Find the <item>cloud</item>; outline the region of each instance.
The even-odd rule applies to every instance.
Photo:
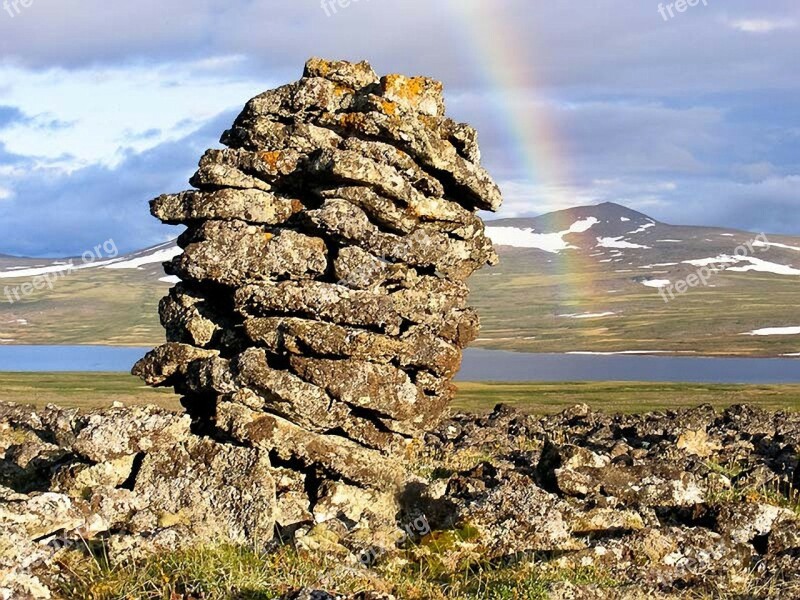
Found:
[[[792,71],[799,41],[780,39],[766,53],[728,27],[720,27],[720,20],[763,20],[769,23],[797,18],[796,0],[775,0],[759,7],[759,16],[749,17],[753,0],[729,0],[685,13],[665,24],[654,3],[633,3],[621,14],[618,0],[596,0],[589,6],[579,3],[506,0],[496,7],[481,0],[421,0],[356,2],[328,18],[318,2],[256,2],[241,0],[142,0],[125,6],[101,0],[61,0],[57,2],[36,2],[17,19],[0,19],[0,55],[19,67],[76,69],[136,63],[150,64],[210,60],[210,68],[287,80],[295,77],[303,60],[313,54],[357,59],[368,58],[381,70],[432,74],[452,87],[475,90],[496,74],[491,71],[503,68],[513,70],[515,80],[548,89],[620,93],[725,91],[767,84],[794,90],[799,84]],[[741,70],[758,56],[759,66],[743,81]]]
[[[797,235],[800,230],[800,212],[796,209],[800,202],[800,174],[773,176],[757,181],[740,182],[727,179],[710,178],[697,181],[678,182],[678,189],[664,199],[668,200],[650,209],[648,214],[662,221],[679,224],[718,226],[767,233]]]
[[[734,174],[742,176],[748,181],[755,182],[764,180],[775,175],[779,170],[774,164],[768,161],[762,161],[737,165],[733,167]]]
[[[178,229],[164,226],[149,215],[147,201],[162,193],[186,189],[188,180],[205,148],[216,146],[220,132],[232,124],[236,110],[217,115],[197,131],[178,140],[166,142],[140,153],[129,152],[115,167],[97,164],[71,171],[41,167],[23,171],[13,180],[14,195],[0,204],[0,221],[4,230],[0,240],[0,253],[33,256],[74,256],[102,241],[113,238],[122,252],[141,248],[176,237]]]
[[[9,115],[0,112],[0,124],[9,121],[0,131],[0,140],[9,150],[18,154],[37,157],[41,163],[72,170],[95,164],[115,166],[130,152],[142,152],[171,140],[177,140],[198,129],[216,114],[242,105],[244,100],[271,86],[272,82],[259,81],[215,71],[214,65],[225,66],[227,56],[193,62],[147,65],[141,64],[111,67],[92,67],[69,71],[61,69],[34,70],[0,64],[0,80],[12,82],[0,95]]]
[[[501,181],[500,186],[504,195],[504,203],[502,214],[497,217],[487,216],[489,218],[528,217],[581,205],[589,205],[604,202],[616,202],[644,212],[669,206],[670,199],[679,188],[676,182],[670,181],[625,178],[588,181],[582,184],[557,186],[539,185],[518,181]]]
[[[598,0],[592,3],[462,0],[359,1],[328,18],[318,2],[254,2],[247,0],[150,0],[112,5],[105,0],[36,1],[14,20],[0,16],[0,181],[9,194],[0,204],[0,251],[34,254],[76,253],[111,236],[130,249],[152,244],[173,233],[149,218],[145,201],[161,192],[182,189],[204,147],[211,145],[246,98],[299,76],[303,61],[311,55],[370,60],[377,71],[427,74],[444,80],[450,114],[479,128],[485,166],[502,184],[507,203],[499,216],[539,213],[582,203],[618,200],[667,221],[800,230],[796,196],[791,195],[792,178],[800,171],[797,96],[800,86],[795,67],[800,35],[754,35],[789,30],[800,20],[796,0],[774,0],[754,8],[751,0],[726,0],[664,22],[653,3],[633,3],[622,12],[618,0]]]
[[[765,34],[780,30],[793,29],[797,27],[797,21],[788,18],[780,19],[746,19],[734,20],[729,23],[732,28],[745,33]]]

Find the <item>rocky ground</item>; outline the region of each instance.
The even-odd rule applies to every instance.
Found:
[[[64,557],[102,547],[112,562],[124,563],[202,543],[260,544],[270,553],[291,545],[300,554],[332,557],[337,567],[369,573],[377,593],[357,598],[415,597],[393,584],[393,573],[421,564],[431,582],[444,585],[470,570],[510,569],[521,576],[534,568],[548,595],[447,594],[440,597],[530,598],[636,598],[657,597],[800,598],[800,474],[800,414],[768,412],[738,405],[719,414],[710,408],[614,417],[579,406],[553,417],[532,417],[500,406],[489,416],[457,415],[447,420],[408,453],[408,475],[402,496],[390,498],[336,481],[321,481],[308,504],[310,481],[294,482],[295,472],[271,465],[270,457],[258,449],[220,443],[192,432],[190,418],[155,409],[118,407],[87,413],[51,407],[37,412],[27,407],[0,403],[0,598],[45,598],[70,589]],[[297,591],[286,597],[323,599],[336,596]]]
[[[553,417],[538,419],[498,407],[489,417],[457,416],[427,436],[428,446],[447,462],[461,454],[486,453],[477,467],[457,471],[429,487],[443,513],[428,508],[433,529],[468,525],[474,542],[455,546],[484,560],[503,560],[533,553],[553,569],[593,567],[616,583],[616,592],[606,591],[600,597],[625,597],[661,593],[684,597],[689,592],[715,597],[800,598],[800,553],[798,456],[800,452],[800,415],[767,412],[743,406],[733,407],[720,414],[707,406],[687,411],[611,417],[580,406]]]

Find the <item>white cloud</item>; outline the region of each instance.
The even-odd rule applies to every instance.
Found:
[[[590,205],[607,201],[618,202],[637,210],[644,210],[664,207],[667,203],[667,196],[678,190],[678,185],[672,181],[650,180],[631,177],[630,178],[596,179],[584,184],[540,184],[524,181],[501,181],[500,186],[504,196],[504,202],[498,217],[507,218],[542,214],[582,205]]]
[[[39,71],[6,65],[0,66],[0,81],[14,82],[0,92],[0,104],[17,107],[27,115],[41,117],[13,124],[0,132],[0,141],[9,153],[38,158],[39,165],[70,171],[89,164],[117,165],[127,152],[141,152],[182,137],[199,128],[215,115],[243,104],[243,100],[273,86],[274,82],[226,76],[224,72],[241,58],[233,56],[212,58],[194,62],[90,68],[73,71],[54,69]],[[44,121],[57,121],[57,127],[42,125]]]
[[[597,197],[591,188],[585,188],[578,186],[551,184],[538,184],[525,181],[502,181],[500,186],[504,196],[504,201],[500,217],[511,217],[534,214],[541,214],[565,209],[579,205],[592,204],[596,203]]]
[[[734,174],[740,175],[753,182],[761,181],[774,176],[779,175],[779,170],[774,164],[768,161],[762,161],[744,164],[734,165],[733,170]]]
[[[13,196],[13,192],[7,188],[0,186],[0,201],[8,199],[12,197]]]
[[[729,25],[733,28],[742,32],[760,34],[770,33],[778,30],[793,29],[797,26],[797,22],[793,19],[764,19],[745,19],[730,21]]]

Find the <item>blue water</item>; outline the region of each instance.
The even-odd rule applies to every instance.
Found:
[[[532,354],[476,349],[466,350],[462,369],[457,378],[463,381],[534,381],[547,382],[570,381],[637,381],[660,382],[776,384],[783,383],[800,383],[800,360],[788,359],[715,358],[623,355],[611,356],[547,354]],[[150,349],[97,346],[0,346],[0,371],[76,371],[109,372],[129,371],[133,364]]]
[[[11,346],[0,346],[0,371],[25,371],[29,372],[68,371],[111,372],[130,371],[134,363],[153,348],[114,347],[104,346]]]
[[[464,381],[532,381],[547,382],[570,381],[641,381],[645,382],[759,384],[800,383],[800,360],[785,358],[721,358],[621,355],[610,356],[590,355],[532,354],[473,349],[466,351],[461,371],[457,379]]]

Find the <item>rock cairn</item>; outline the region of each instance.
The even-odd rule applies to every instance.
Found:
[[[161,302],[160,314],[169,342],[144,357],[133,370],[150,385],[175,386],[189,413],[215,428],[215,435],[268,450],[274,463],[361,487],[391,489],[405,477],[397,459],[422,432],[436,425],[453,395],[451,379],[460,367],[461,350],[477,336],[479,318],[468,306],[467,277],[497,258],[476,210],[496,210],[501,204],[501,192],[481,165],[475,129],[446,118],[441,83],[423,77],[377,76],[369,64],[310,59],[301,80],[252,98],[221,140],[226,149],[207,150],[190,182],[196,189],[152,200],[151,213],[165,223],[188,227],[178,240],[184,252],[167,265],[167,272],[182,279]]]

